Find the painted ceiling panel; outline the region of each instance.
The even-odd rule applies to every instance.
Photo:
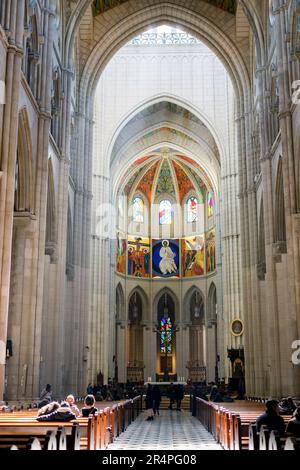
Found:
[[[172,163],[175,171],[177,181],[179,196],[180,202],[181,204],[186,194],[190,191],[195,189],[193,184],[191,180],[183,169],[184,168],[180,167],[173,159]]]
[[[157,184],[156,191],[156,195],[167,193],[167,194],[175,196],[176,195],[171,168],[170,168],[168,160],[164,160],[162,164]]]
[[[153,184],[156,174],[159,163],[160,162],[156,162],[147,172],[142,178],[137,188],[138,191],[140,191],[147,196],[149,203],[151,203],[152,194],[153,188]]]
[[[200,203],[204,201],[205,194],[207,190],[205,186],[211,187],[210,179],[196,161],[184,155],[178,155],[177,152],[166,147],[160,147],[149,156],[140,158],[133,163],[122,179],[120,189],[131,199],[138,192],[144,194],[151,205],[155,197],[164,194],[168,194],[174,197],[182,203],[184,198],[191,190],[195,190],[198,194],[200,198]]]

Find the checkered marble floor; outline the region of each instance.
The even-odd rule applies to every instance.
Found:
[[[184,411],[178,411],[164,410],[160,412],[160,416],[156,416],[153,421],[146,421],[146,414],[142,413],[128,428],[120,437],[115,440],[114,443],[109,445],[108,450],[142,450],[146,449],[157,450],[222,450],[221,446],[217,444],[211,434],[207,432],[197,419],[191,416],[190,412]]]

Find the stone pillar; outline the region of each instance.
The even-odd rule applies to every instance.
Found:
[[[294,383],[290,393],[295,395],[299,392],[300,382],[300,377],[299,370],[291,364],[291,358],[292,351],[291,346],[293,341],[300,338],[300,318],[299,314],[300,296],[300,264],[299,237],[294,227],[294,218],[299,209],[297,202],[297,185],[296,170],[297,166],[294,152],[293,139],[293,128],[291,106],[290,57],[288,44],[286,38],[289,33],[287,20],[289,15],[289,7],[288,3],[282,0],[276,0],[274,12],[276,19],[275,24],[277,41],[278,74],[279,82],[279,116],[283,155],[282,160],[285,211],[287,244],[287,254],[286,271],[283,279],[289,279],[286,287],[289,293],[288,298],[289,303],[286,307],[286,316],[289,319],[288,326],[290,334],[285,337],[280,337],[281,372],[284,383]],[[278,326],[282,325],[279,318]],[[285,254],[282,259],[284,263]]]
[[[157,333],[153,332],[153,328],[152,324],[146,324],[144,330],[144,362],[145,366],[144,373],[144,380],[147,381],[151,377],[152,382],[156,381],[156,371],[157,349]]]
[[[127,330],[126,326],[124,322],[123,322],[117,326],[117,333],[118,363],[118,379],[119,383],[126,383],[127,379]]]
[[[189,328],[183,324],[179,325],[179,330],[176,334],[176,348],[177,370],[177,375],[178,379],[183,378],[187,379],[188,373],[187,364],[189,360],[189,348],[186,346],[189,345]]]
[[[13,220],[14,190],[18,126],[16,124],[18,120],[19,91],[21,80],[21,67],[23,51],[24,7],[24,0],[12,0],[10,3],[9,19],[7,14],[7,22],[6,26],[9,31],[9,36],[7,48],[5,82],[6,88],[6,103],[4,108],[2,124],[1,149],[0,153],[1,157],[1,168],[2,174],[0,188],[0,284],[1,288],[0,295],[0,399],[2,399],[4,392],[4,381],[8,314],[11,261],[12,235]]]

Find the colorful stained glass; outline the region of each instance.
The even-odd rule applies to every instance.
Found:
[[[212,217],[214,214],[214,203],[213,198],[210,192],[208,192],[207,195],[207,212],[208,218]]]
[[[198,220],[198,201],[196,197],[192,197],[188,199],[187,204],[187,222],[190,223],[197,222]]]
[[[167,318],[164,314],[161,319],[160,326],[160,352],[162,353],[166,353],[171,354],[172,352],[172,325],[171,318],[168,316]]]
[[[172,223],[172,205],[170,201],[168,200],[164,200],[160,202],[159,209],[159,221],[160,225],[171,225]]]
[[[137,223],[144,223],[144,203],[142,199],[138,197],[133,200],[133,221]]]

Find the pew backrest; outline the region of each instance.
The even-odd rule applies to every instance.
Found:
[[[269,432],[266,426],[261,426],[259,434],[259,450],[267,450],[268,448],[269,436]]]
[[[281,444],[280,437],[278,431],[273,431],[275,430],[271,431],[270,436],[269,434],[268,450],[280,450],[281,448]]]
[[[284,450],[300,450],[299,443],[296,439],[297,438],[289,437],[286,441],[285,443]]]

